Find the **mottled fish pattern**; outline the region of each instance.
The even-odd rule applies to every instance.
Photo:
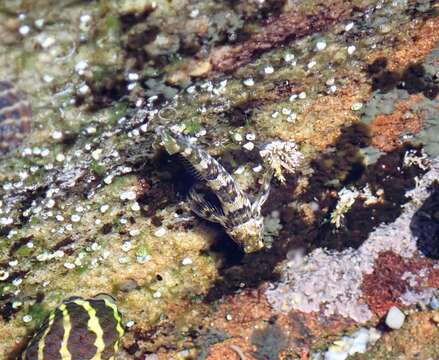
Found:
[[[29,342],[21,357],[22,360],[112,360],[117,352],[120,340],[124,334],[121,315],[116,306],[115,301],[108,295],[102,294],[90,299],[84,299],[78,297],[67,299],[48,316]]]
[[[189,191],[189,199],[191,208],[197,215],[210,221],[220,223],[231,237],[235,241],[248,253],[260,250],[263,246],[262,236],[263,232],[263,218],[261,214],[261,208],[269,194],[272,172],[266,174],[260,193],[252,203],[247,194],[242,191],[237,183],[221,164],[205,151],[190,142],[188,138],[170,129],[158,126],[157,131],[165,148],[170,155],[179,154],[185,158],[195,170],[199,178],[209,187],[219,200],[221,208],[217,208],[206,200],[203,195],[196,191],[194,187]]]
[[[11,83],[4,81],[0,81],[0,155],[4,154],[20,145],[23,139],[30,130],[30,121],[32,113],[31,106],[24,93],[16,89]]]

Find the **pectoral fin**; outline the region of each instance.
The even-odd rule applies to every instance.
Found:
[[[225,218],[223,211],[212,204],[201,194],[193,187],[192,187],[188,194],[188,198],[191,209],[194,213],[203,218],[209,221],[224,224]]]

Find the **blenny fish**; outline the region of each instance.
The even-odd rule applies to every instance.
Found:
[[[262,240],[264,225],[261,209],[269,194],[272,171],[267,172],[259,193],[254,201],[250,200],[249,196],[242,191],[234,179],[220,163],[205,151],[190,142],[189,138],[170,129],[160,126],[157,131],[166,150],[170,155],[179,154],[188,161],[195,171],[198,178],[206,184],[219,200],[220,206],[216,206],[207,200],[202,194],[192,187],[188,197],[192,211],[204,219],[221,224],[229,236],[242,247],[246,253],[254,252],[263,248],[264,244]]]
[[[24,138],[30,130],[30,121],[32,113],[31,106],[25,94],[21,91],[15,88],[11,83],[4,81],[0,81],[0,155],[4,154],[20,145]]]
[[[53,311],[48,316],[29,342],[20,359],[25,360],[109,360],[113,359],[118,350],[120,340],[124,334],[121,315],[116,306],[115,301],[109,294],[100,294],[87,300],[80,297],[72,297],[65,300]]]

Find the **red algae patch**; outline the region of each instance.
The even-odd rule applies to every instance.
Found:
[[[429,273],[432,266],[432,262],[426,259],[414,258],[407,259],[391,251],[387,251],[381,253],[375,261],[374,271],[370,274],[365,274],[363,279],[362,288],[367,304],[372,311],[380,316],[384,316],[391,306],[399,306],[404,305],[400,297],[408,291],[421,291],[427,287],[429,282],[422,279],[422,273]]]

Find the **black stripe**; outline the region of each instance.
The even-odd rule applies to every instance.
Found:
[[[212,158],[208,158],[206,159],[208,166],[205,173],[205,179],[208,181],[215,180],[218,176],[221,173],[225,171],[223,167],[213,159]]]
[[[43,340],[44,342],[43,355],[44,359],[57,360],[61,360],[60,350],[62,345],[64,334],[63,315],[61,310],[57,309],[55,311],[55,316],[54,320],[50,329]]]
[[[244,205],[243,207],[227,214],[228,217],[232,226],[236,226],[244,223],[248,221],[252,218],[251,214],[251,210],[248,206]]]
[[[90,360],[96,353],[97,349],[94,345],[97,335],[93,332],[88,330],[88,322],[90,317],[87,311],[81,306],[72,302],[65,305],[66,306],[70,316],[71,325],[71,329],[69,337],[67,347],[72,357],[72,360]]]
[[[101,356],[103,360],[107,360],[114,355],[114,347],[115,343],[119,340],[119,335],[117,331],[117,322],[114,316],[113,309],[107,306],[103,300],[90,300],[90,304],[96,311],[96,315],[99,319],[99,323],[103,331],[103,339],[105,346],[104,350]]]

